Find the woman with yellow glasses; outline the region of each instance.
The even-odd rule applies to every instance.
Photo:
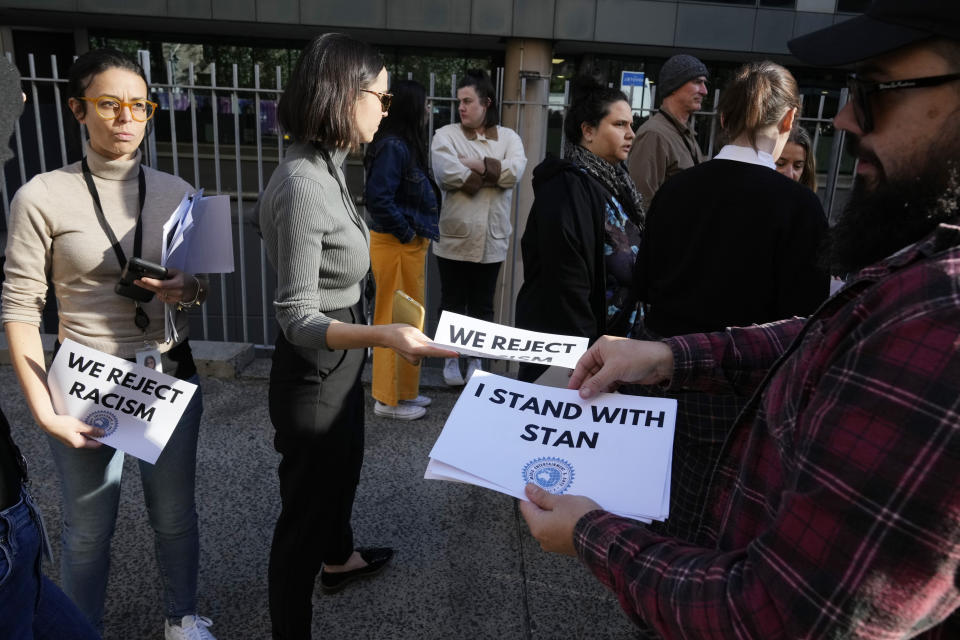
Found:
[[[12,203],[2,299],[2,317],[16,374],[35,421],[46,431],[61,483],[63,500],[63,549],[61,557],[61,585],[93,625],[101,630],[110,556],[110,543],[116,522],[124,454],[95,440],[103,431],[68,415],[56,414],[47,388],[39,326],[48,283],[51,279],[58,303],[59,341],[68,338],[95,349],[133,361],[139,352],[161,352],[163,371],[194,383],[198,380],[187,336],[187,308],[202,303],[208,287],[202,277],[170,268],[168,280],[138,279],[142,302],[114,291],[129,255],[160,263],[163,224],[191,186],[179,178],[142,166],[139,147],[157,104],[147,100],[147,82],[141,66],[114,50],[96,50],[79,57],[71,68],[68,88],[71,113],[90,133],[83,160],[34,177],[18,191]],[[197,390],[156,464],[138,463],[162,581],[165,639],[210,639],[209,620],[197,615],[199,535],[194,495],[197,438],[203,402]],[[164,304],[175,305],[178,342],[164,340]]]
[[[94,104],[98,115],[105,120],[115,119],[120,116],[121,112],[124,108],[129,109],[130,116],[134,121],[145,122],[151,119],[158,104],[145,99],[140,99],[130,102],[126,102],[115,96],[104,95],[95,98],[82,96],[78,99]]]

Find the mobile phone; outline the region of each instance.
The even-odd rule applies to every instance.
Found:
[[[423,332],[425,317],[425,309],[421,304],[404,292],[400,290],[396,290],[393,297],[392,318],[392,322],[409,324]]]
[[[115,293],[142,302],[149,302],[155,296],[153,292],[133,284],[134,280],[144,277],[148,277],[163,280],[170,278],[169,273],[165,267],[137,257],[131,257],[127,261],[122,272],[120,281],[115,285]]]

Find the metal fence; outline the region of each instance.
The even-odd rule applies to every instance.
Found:
[[[237,64],[232,65],[232,84],[218,86],[213,64],[202,72],[210,78],[208,85],[200,83],[192,62],[187,68],[185,81],[178,81],[171,61],[164,61],[164,78],[150,77],[151,62],[148,51],[140,51],[140,60],[159,108],[148,129],[143,149],[147,165],[182,177],[207,193],[231,196],[234,240],[237,269],[233,274],[219,274],[211,280],[211,294],[199,317],[192,318],[191,334],[209,340],[250,342],[260,346],[272,345],[275,334],[272,306],[274,282],[261,240],[247,220],[274,167],[282,158],[286,141],[276,122],[276,106],[283,89],[280,66],[268,71],[254,65],[252,87],[239,85]],[[10,163],[0,183],[0,193],[5,219],[9,219],[11,192],[35,175],[81,159],[86,132],[82,126],[74,127],[72,117],[65,117],[65,79],[58,77],[56,56],[51,56],[51,77],[38,76],[33,54],[28,56],[28,70],[20,69],[28,96],[27,108],[14,130],[16,163]],[[521,131],[532,110],[538,110],[544,129],[539,150],[526,149],[529,171],[541,161],[548,150],[562,153],[562,126],[550,128],[549,122],[559,120],[569,103],[569,81],[565,82],[562,103],[550,97],[548,76],[521,77],[517,99],[504,99],[504,70],[500,67],[493,75],[503,124]],[[515,288],[514,267],[520,262],[519,243],[521,214],[518,197],[514,197],[513,233],[504,283],[500,295],[501,321],[511,322]],[[438,77],[431,72],[428,86],[430,138],[436,127],[456,121],[456,75],[450,76],[450,95],[437,95]],[[843,138],[834,135],[826,171],[827,183],[821,197],[828,212],[834,200]],[[717,144],[718,122],[715,110],[696,113],[697,130],[710,131],[706,141],[707,155],[712,156]],[[821,131],[833,118],[825,113],[825,97],[821,95],[816,116],[801,118],[801,123],[813,130],[814,153],[822,143]],[[362,159],[351,155],[345,167],[349,189],[356,196],[363,193]],[[261,87],[262,73],[273,73],[274,88]],[[503,123],[504,107],[515,110],[515,120]],[[654,110],[645,106],[634,110],[641,118],[649,116]],[[428,308],[430,304],[430,280],[436,281],[435,271],[428,269]],[[720,93],[715,89],[712,104],[717,105]],[[840,98],[841,107],[846,99],[845,89]]]

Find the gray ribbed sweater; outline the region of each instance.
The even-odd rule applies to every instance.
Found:
[[[361,282],[369,268],[369,233],[348,195],[342,192],[337,182],[346,183],[340,167],[348,152],[339,150],[331,153],[337,177],[330,173],[319,151],[309,144],[295,144],[289,148],[282,162],[273,173],[259,203],[259,221],[268,258],[277,273],[278,280],[274,304],[278,322],[287,340],[296,345],[314,348],[327,348],[326,332],[331,320],[325,313],[357,304],[361,294]]]

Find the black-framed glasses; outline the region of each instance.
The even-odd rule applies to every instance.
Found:
[[[121,110],[127,106],[130,110],[131,116],[135,121],[144,122],[152,118],[157,107],[157,103],[144,99],[127,102],[112,96],[100,96],[95,98],[87,97],[81,97],[80,99],[85,101],[94,103],[96,112],[102,119],[107,120],[114,119],[120,115]]]
[[[854,74],[848,76],[847,85],[857,124],[863,133],[868,133],[873,130],[874,120],[870,98],[873,94],[888,91],[914,88],[933,87],[960,79],[960,73],[952,73],[943,75],[909,79],[882,81],[866,81],[859,78]]]
[[[367,89],[361,89],[361,91],[373,94],[373,95],[377,96],[381,104],[382,111],[386,113],[389,109],[392,101],[393,94],[389,93],[385,93]]]

